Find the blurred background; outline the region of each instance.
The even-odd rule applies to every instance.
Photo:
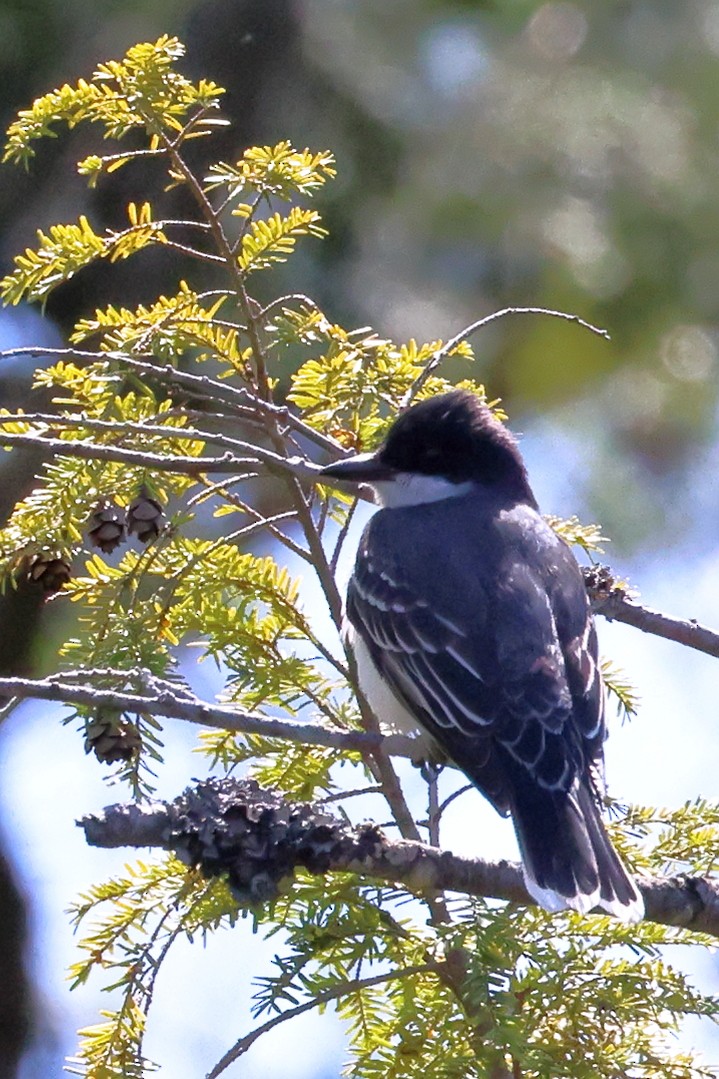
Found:
[[[712,0],[687,0],[682,4],[616,0],[612,3],[455,0],[104,0],[0,0],[0,112],[4,128],[33,98],[145,40],[174,33],[189,46],[185,69],[193,78],[210,77],[228,89],[223,108],[234,126],[200,152],[234,161],[248,144],[280,141],[336,152],[339,174],[320,200],[330,239],[304,244],[284,273],[266,280],[273,293],[298,289],[313,296],[332,319],[398,339],[447,337],[485,314],[510,305],[540,305],[572,312],[610,330],[610,343],[568,323],[544,317],[512,316],[475,335],[476,374],[505,405],[522,444],[544,510],[599,521],[613,541],[606,558],[640,588],[645,603],[719,626],[719,436],[717,426],[719,283],[719,6]],[[0,1075],[60,1076],[63,1054],[73,1050],[75,1026],[95,1021],[92,990],[69,997],[62,973],[73,953],[64,907],[95,878],[117,870],[117,856],[84,851],[73,818],[115,798],[55,710],[26,705],[0,728],[0,987]],[[625,668],[645,701],[638,720],[612,734],[608,751],[610,788],[618,797],[667,804],[716,793],[717,661],[603,622],[601,647]],[[45,227],[87,214],[95,228],[120,225],[128,200],[163,190],[161,177],[128,167],[90,193],[73,168],[95,134],[84,129],[41,144],[30,174],[5,165],[0,186],[0,272]],[[184,1003],[169,1001],[157,1053],[174,1079],[198,1075],[250,1024],[246,1002],[258,945],[241,927],[219,945],[221,958],[201,992],[189,985]],[[56,291],[45,311],[0,312],[0,346],[59,343],[76,318],[111,299],[128,306],[175,288],[179,271],[157,247],[128,263],[95,266]],[[38,673],[52,666],[61,606],[19,593],[0,601],[1,673]],[[317,1017],[308,1019],[276,1074],[292,1079],[338,1075],[342,1041]],[[29,454],[14,453],[0,463],[0,514],[28,489],[39,462]],[[188,755],[193,733],[171,730],[172,770],[161,793],[172,795],[200,768]],[[0,368],[0,403],[15,408],[27,398],[31,368],[17,360]],[[242,1075],[272,1075],[272,1062],[257,1049]],[[697,1028],[685,1036],[719,1060],[719,1045]],[[704,986],[719,987],[710,959],[696,973]],[[498,853],[513,856],[511,832],[499,829]],[[458,828],[451,838],[456,849],[478,849]]]

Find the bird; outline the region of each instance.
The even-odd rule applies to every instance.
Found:
[[[503,817],[511,816],[517,838],[526,889],[540,906],[551,912],[570,909],[583,914],[598,908],[627,923],[641,920],[645,911],[639,890],[613,846],[601,817],[604,790],[605,693],[598,656],[597,634],[581,571],[571,548],[541,516],[516,439],[477,393],[460,389],[425,398],[398,414],[377,451],[344,458],[320,469],[320,482],[370,486],[380,507],[363,529],[347,591],[342,625],[356,662],[359,687],[381,723],[391,729],[418,732],[441,758],[453,762]]]

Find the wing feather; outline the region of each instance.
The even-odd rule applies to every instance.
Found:
[[[588,609],[583,625],[560,608],[556,617],[550,583],[528,560],[519,557],[492,581],[493,606],[476,592],[484,571],[480,565],[473,581],[474,618],[467,620],[467,596],[450,577],[441,577],[427,565],[420,574],[401,557],[402,552],[388,553],[387,537],[380,545],[368,542],[372,521],[361,545],[348,593],[347,617],[363,641],[373,662],[404,706],[503,812],[505,808],[502,775],[508,757],[546,790],[566,791],[590,761],[601,761],[604,734],[602,686],[597,664],[596,637]],[[559,561],[563,556],[563,546],[556,549]]]

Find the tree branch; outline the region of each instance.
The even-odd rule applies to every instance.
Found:
[[[112,360],[166,383],[183,388],[198,396],[234,405],[238,410],[248,414],[273,414],[278,421],[328,452],[332,459],[347,456],[350,452],[334,439],[306,424],[287,407],[262,400],[246,388],[235,387],[226,382],[220,382],[206,375],[199,375],[179,370],[169,364],[163,365],[149,355],[147,359],[112,351],[102,352],[70,348],[40,348],[34,345],[0,351],[0,360],[25,355],[32,358],[38,358],[54,356],[93,362]]]
[[[18,700],[35,698],[76,706],[111,709],[131,713],[148,713],[156,716],[177,719],[207,727],[341,750],[369,752],[385,744],[394,755],[412,757],[413,739],[398,735],[385,738],[378,734],[349,730],[345,732],[312,724],[277,719],[238,710],[231,706],[211,704],[201,700],[189,692],[184,693],[166,683],[159,684],[145,671],[97,671],[98,678],[144,683],[148,688],[147,692],[135,692],[123,689],[101,688],[75,682],[66,675],[41,679],[0,678],[0,697]],[[94,672],[82,672],[84,677],[91,677]]]
[[[207,1075],[205,1079],[216,1079],[232,1063],[249,1050],[258,1038],[280,1024],[316,1007],[322,1007],[340,998],[378,985],[423,973],[430,973],[433,969],[431,963],[411,966],[363,978],[348,979],[325,990],[299,1005],[288,1009],[274,1016],[239,1039],[231,1049],[227,1051]]]
[[[391,841],[372,823],[353,827],[316,807],[289,803],[275,792],[263,790],[253,780],[212,779],[191,788],[171,803],[118,804],[78,821],[90,845],[102,847],[158,847],[173,852],[188,865],[197,866],[206,876],[225,875],[240,905],[271,901],[281,884],[300,867],[318,876],[330,871],[353,872],[369,878],[403,886],[421,896],[447,890],[472,896],[498,899],[526,905],[535,905],[524,884],[520,866],[506,861],[493,862],[466,858],[412,840]],[[645,902],[646,920],[719,937],[719,882],[705,877],[642,878],[637,882]]]
[[[583,568],[585,583],[594,611],[608,619],[625,623],[644,632],[664,638],[719,658],[719,632],[702,625],[695,619],[681,619],[638,604],[608,566],[597,565]]]
[[[267,450],[246,444],[254,456],[240,457],[228,452],[219,457],[196,457],[177,455],[165,455],[133,450],[113,445],[47,438],[40,436],[10,433],[0,430],[0,445],[12,446],[17,445],[31,446],[61,456],[85,459],[114,461],[161,471],[195,475],[217,472],[224,473],[236,473],[249,464],[256,465],[260,462],[282,474],[305,480],[315,480],[320,470],[319,466],[299,456],[284,457]],[[182,431],[177,429],[162,428],[166,431]],[[186,433],[183,437],[191,439],[193,435]],[[173,437],[182,438],[183,434],[179,433]]]
[[[400,410],[407,409],[418,392],[447,356],[465,340],[478,330],[509,315],[522,314],[545,315],[575,323],[597,335],[610,340],[609,332],[592,324],[574,314],[540,307],[509,307],[491,313],[466,327],[450,339],[433,354],[405,395],[400,405]]]

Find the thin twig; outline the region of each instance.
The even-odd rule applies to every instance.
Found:
[[[438,808],[437,814],[440,819],[450,804],[468,791],[473,789],[473,784],[468,783],[453,792],[442,801]]]
[[[189,219],[163,219],[152,223],[162,228],[169,227],[181,227],[192,228],[206,232],[210,231],[209,225],[205,222]]]
[[[276,454],[258,447],[255,456],[239,457],[228,452],[220,457],[199,457],[164,455],[127,449],[111,445],[55,439],[11,433],[0,431],[0,445],[20,445],[31,446],[61,456],[93,460],[115,461],[135,466],[195,476],[213,472],[236,473],[249,464],[255,466],[260,462],[273,470],[305,480],[314,480],[320,472],[320,467],[300,457],[283,458]]]
[[[330,561],[330,567],[333,574],[335,574],[343,545],[347,537],[353,518],[360,500],[355,497],[352,503],[348,510],[343,523],[338,534]]]
[[[521,314],[546,315],[575,323],[597,335],[610,340],[609,333],[604,329],[597,327],[576,315],[570,313],[532,306],[533,307],[508,307],[488,315],[467,326],[434,353],[402,399],[400,410],[407,408],[421,388],[442,362],[454,349],[476,331],[508,315]]]
[[[208,252],[204,252],[200,250],[173,240],[165,239],[162,245],[163,247],[176,250],[196,260],[208,263],[219,264],[223,265],[225,260],[221,257]]]
[[[226,502],[259,522],[267,520],[262,513],[227,489],[231,483],[244,481],[244,476],[237,481],[223,482],[209,484],[203,492],[191,499],[188,505],[201,501],[210,496],[211,493],[220,493]],[[308,551],[280,530],[270,525],[268,530],[276,539],[305,562],[311,563],[311,557]],[[296,510],[292,510],[287,513],[296,519]]]
[[[315,804],[319,805],[323,805],[338,801],[343,801],[349,798],[371,794],[383,794],[381,786],[376,785],[374,786],[368,786],[351,790],[343,790],[317,799]]]
[[[374,749],[381,743],[381,737],[359,731],[338,731],[319,725],[277,719],[238,710],[231,706],[210,704],[185,692],[181,694],[166,690],[155,693],[138,693],[67,682],[63,677],[42,679],[0,678],[0,695],[19,699],[35,698],[77,706],[108,708],[130,713],[148,713],[167,718],[172,718],[211,728],[286,740],[303,744],[356,752]],[[411,756],[411,739],[404,739],[407,756]],[[400,743],[394,740],[394,746],[401,751]],[[128,672],[128,680],[132,678],[132,672]]]
[[[258,1039],[278,1025],[317,1007],[322,1007],[345,996],[395,980],[412,977],[422,973],[429,973],[433,971],[433,966],[429,964],[420,964],[360,979],[349,979],[319,993],[314,998],[274,1016],[238,1040],[207,1074],[206,1079],[216,1079],[233,1063],[248,1051]]]
[[[315,301],[306,295],[299,293],[294,293],[279,297],[268,304],[259,313],[259,317],[263,317],[276,307],[291,302],[299,302],[304,304],[321,314],[320,309]]]

